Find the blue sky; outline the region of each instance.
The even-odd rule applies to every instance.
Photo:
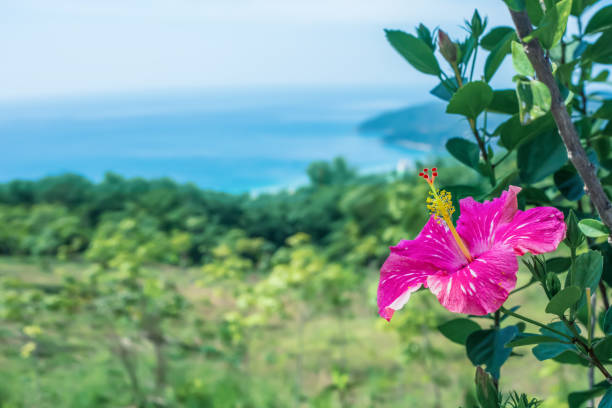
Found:
[[[196,88],[242,88],[268,86],[424,85],[424,76],[413,71],[387,44],[382,33],[384,27],[410,30],[421,21],[432,27],[438,25],[455,34],[460,34],[459,24],[477,7],[495,23],[506,25],[509,21],[502,0],[459,1],[455,0],[432,0],[428,2],[405,0],[56,0],[20,0],[16,2],[3,2],[0,11],[2,62],[0,66],[0,100],[34,99],[68,95]]]

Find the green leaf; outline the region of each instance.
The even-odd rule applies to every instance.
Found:
[[[572,0],[563,0],[558,2],[552,7],[546,10],[538,28],[530,35],[539,39],[543,47],[547,49],[550,49],[560,41],[566,28],[568,19],[571,12]]]
[[[537,344],[546,343],[558,343],[562,341],[557,338],[548,336],[544,336],[535,334],[531,334],[527,335],[523,334],[524,337],[519,338],[507,343],[505,347],[517,347]]]
[[[477,398],[482,408],[499,408],[499,393],[491,376],[484,371],[481,367],[477,367],[475,378]]]
[[[586,297],[585,289],[590,288],[592,293],[595,291],[601,278],[603,266],[603,257],[599,251],[589,250],[589,251],[578,256],[575,261],[575,275],[574,273],[575,281],[571,284],[577,286],[581,289],[581,298],[578,303],[578,307],[586,302]]]
[[[557,273],[562,273],[567,271],[571,265],[571,259],[563,257],[557,257],[546,260],[546,270],[550,272]]]
[[[539,0],[526,0],[526,9],[529,17],[532,23],[537,26],[539,25],[544,14]]]
[[[582,54],[583,62],[591,61],[597,63],[608,64],[612,63],[612,30],[607,30],[592,44],[588,46],[584,53]]]
[[[401,55],[416,69],[426,74],[438,76],[442,72],[432,49],[422,40],[412,35],[399,30],[385,30],[387,39],[400,55]]]
[[[608,308],[605,313],[604,317],[603,326],[603,330],[606,335],[608,335],[612,334],[612,308]]]
[[[548,87],[542,82],[535,80],[527,81],[521,80],[517,82],[517,97],[519,101],[519,110],[521,123],[526,124],[544,115],[549,112],[551,104],[551,96]]]
[[[535,72],[528,58],[522,45],[516,41],[512,41],[511,44],[512,57],[513,65],[516,71],[519,75],[528,76],[534,76]]]
[[[581,15],[584,11],[587,8],[599,1],[600,0],[574,0],[572,3],[572,10],[571,14],[577,17]]]
[[[608,389],[605,393],[598,406],[598,408],[612,408],[612,389]]]
[[[532,352],[537,359],[541,361],[554,358],[568,351],[572,352],[576,350],[575,345],[566,343],[568,339],[558,334],[547,329],[542,328],[540,331],[544,336],[551,337],[558,339],[558,342],[542,343],[533,348]],[[573,335],[563,322],[553,322],[547,326],[571,336]]]
[[[480,189],[472,185],[451,185],[445,187],[445,190],[451,193],[453,206],[456,208],[459,208],[459,201],[464,198],[469,197],[478,197],[483,193]],[[457,221],[459,216],[458,212],[452,213],[453,221]]]
[[[517,154],[517,163],[521,180],[527,183],[534,183],[544,179],[558,170],[567,162],[567,154],[564,146],[560,138],[556,132],[547,132],[521,145]]]
[[[447,338],[452,341],[458,344],[465,345],[467,339],[470,334],[481,329],[479,325],[472,320],[465,318],[458,318],[446,322],[438,326],[438,330]]]
[[[503,364],[508,358],[512,352],[512,348],[506,348],[505,344],[511,341],[518,333],[518,328],[515,326],[509,326],[502,329],[495,329],[481,330],[474,332],[467,338],[466,347],[468,357],[475,366],[482,365],[486,365],[486,371],[490,373],[494,378],[499,378],[500,369]]]
[[[488,51],[491,51],[498,46],[499,43],[509,34],[515,33],[515,29],[511,27],[505,26],[499,26],[490,30],[481,40],[481,47]]]
[[[600,340],[593,346],[594,352],[600,361],[605,361],[609,360],[612,355],[612,337],[608,336]]]
[[[571,201],[575,201],[581,198],[584,194],[584,183],[573,167],[574,166],[566,166],[555,172],[553,178],[556,186],[565,198]]]
[[[612,27],[612,4],[599,10],[592,16],[587,25],[585,29],[585,34],[591,34],[604,31]]]
[[[503,191],[508,189],[508,188],[516,179],[518,175],[517,171],[515,169],[500,179],[496,185],[484,194],[483,194],[477,199],[480,201],[499,196]]]
[[[576,248],[581,245],[585,238],[578,225],[578,220],[573,209],[570,209],[568,216],[566,218],[566,237],[564,241],[569,248]]]
[[[489,112],[513,115],[519,112],[518,104],[518,100],[514,89],[505,89],[501,90],[493,90],[493,98],[487,110]]]
[[[508,7],[514,11],[521,11],[525,9],[525,0],[504,0],[504,1]]]
[[[612,119],[612,100],[608,99],[604,100],[602,104],[594,114],[595,118],[608,119]]]
[[[579,222],[579,227],[582,232],[585,236],[593,238],[606,237],[610,235],[610,231],[601,221],[593,219],[584,219]]]
[[[597,397],[603,394],[610,386],[604,381],[594,385],[593,389],[583,391],[573,392],[568,395],[568,400],[569,408],[581,408],[585,402],[589,400]]]
[[[485,62],[484,71],[485,81],[489,82],[494,75],[495,74],[507,55],[511,52],[511,41],[517,37],[514,31],[507,33],[492,49]]]
[[[519,199],[525,200],[525,203],[529,205],[536,205],[540,206],[540,205],[544,204],[548,205],[552,203],[551,201],[543,190],[538,188],[532,187],[524,187],[519,194]]]
[[[575,286],[570,286],[565,288],[558,293],[550,300],[545,309],[546,313],[554,314],[558,316],[563,316],[565,311],[579,300],[581,296],[581,292],[579,288]]]
[[[478,145],[472,142],[462,138],[450,138],[446,144],[446,148],[452,156],[462,163],[474,169],[478,168],[480,153]]]
[[[493,99],[493,91],[489,85],[481,81],[474,81],[463,86],[454,94],[446,108],[446,113],[462,115],[470,119],[474,119],[489,106]]]
[[[416,29],[418,38],[422,40],[432,51],[435,51],[436,47],[436,43],[432,36],[431,32],[430,31],[426,26],[421,23]]]

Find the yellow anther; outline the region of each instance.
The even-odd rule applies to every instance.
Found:
[[[461,251],[468,261],[469,262],[474,260],[462,239],[457,232],[452,221],[452,216],[455,211],[455,209],[452,203],[452,197],[451,193],[444,190],[438,190],[435,186],[433,178],[426,179],[431,189],[431,190],[427,199],[427,208],[431,213],[440,225],[443,221],[451,232]]]

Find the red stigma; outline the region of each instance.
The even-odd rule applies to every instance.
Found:
[[[423,169],[419,174],[419,176],[425,180],[430,184],[434,184],[433,183],[438,174],[437,172],[437,168],[431,168],[432,172],[430,176],[428,168],[423,168]]]

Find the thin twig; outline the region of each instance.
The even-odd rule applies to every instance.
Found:
[[[595,167],[590,161],[582,145],[578,134],[573,124],[570,116],[566,108],[559,88],[552,73],[550,64],[547,60],[543,49],[537,39],[533,39],[523,45],[526,53],[536,73],[537,79],[547,86],[551,95],[551,112],[559,130],[560,135],[567,150],[569,158],[585,184],[585,190],[590,197],[603,223],[612,231],[612,205],[607,197],[597,176]],[[532,33],[532,25],[526,11],[515,11],[509,9],[518,35],[521,40]],[[612,243],[612,237],[609,237],[608,241]]]

